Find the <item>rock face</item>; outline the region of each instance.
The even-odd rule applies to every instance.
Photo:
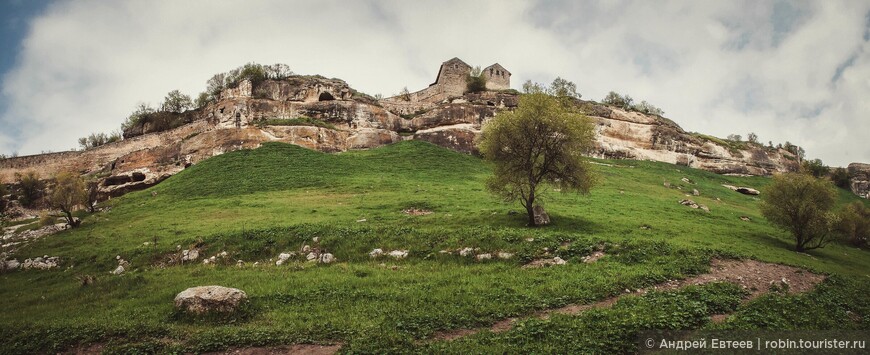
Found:
[[[466,65],[456,58],[443,63],[435,85],[407,97],[395,97],[378,100],[358,92],[339,79],[297,75],[281,80],[267,80],[256,83],[244,81],[222,92],[218,100],[198,109],[178,114],[164,112],[141,122],[126,132],[124,140],[87,150],[0,159],[0,182],[12,183],[15,174],[33,170],[43,178],[49,178],[61,171],[77,171],[106,177],[99,184],[99,199],[105,199],[152,186],[193,164],[213,156],[236,150],[255,148],[264,142],[275,141],[289,143],[325,152],[338,152],[353,149],[367,149],[411,139],[422,140],[461,152],[477,154],[475,143],[485,123],[500,113],[517,107],[518,95],[507,91],[491,91],[463,94]],[[603,158],[623,158],[660,161],[723,173],[764,175],[797,169],[796,159],[789,152],[747,143],[733,144],[711,137],[687,132],[668,119],[578,99],[575,104],[596,124],[597,141],[593,156]],[[496,83],[499,89],[509,87],[509,72],[494,64],[491,76],[505,75],[505,80]],[[867,187],[866,178],[852,184],[866,193]]]
[[[856,194],[864,198],[870,198],[870,164],[854,163],[849,164],[847,169],[849,174],[851,190]]]
[[[235,311],[247,298],[246,293],[242,290],[220,286],[200,286],[186,289],[177,295],[174,300],[175,308],[192,314],[219,313],[230,313]]]

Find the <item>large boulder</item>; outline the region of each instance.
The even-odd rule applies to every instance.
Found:
[[[535,223],[535,225],[541,226],[542,225],[546,225],[550,223],[550,218],[549,216],[542,206],[536,204],[533,208],[533,212]]]
[[[194,314],[219,313],[231,313],[238,309],[241,304],[247,300],[247,296],[245,292],[238,289],[219,286],[200,286],[186,289],[177,295],[174,300],[176,309]]]

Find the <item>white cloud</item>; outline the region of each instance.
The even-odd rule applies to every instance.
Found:
[[[7,107],[0,120],[0,151],[28,153],[71,148],[81,135],[115,129],[139,100],[157,104],[165,93],[176,88],[195,96],[211,75],[250,62],[289,64],[295,72],[342,78],[360,91],[390,95],[405,86],[414,91],[433,82],[439,63],[456,55],[474,66],[499,62],[514,73],[514,88],[527,79],[549,81],[557,75],[575,81],[586,98],[599,99],[612,89],[656,104],[685,129],[718,135],[758,133],[762,140],[803,144],[811,157],[821,157],[827,164],[844,165],[852,161],[870,161],[870,148],[863,140],[870,127],[864,98],[870,91],[870,52],[864,38],[869,5],[852,2],[751,2],[739,4],[686,1],[544,2],[537,4],[519,1],[397,1],[383,2],[295,1],[136,1],[114,2],[82,0],[58,2],[34,22],[23,44],[18,65],[4,77],[2,91]]]

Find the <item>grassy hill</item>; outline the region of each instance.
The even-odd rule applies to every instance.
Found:
[[[411,141],[371,150],[326,154],[274,142],[257,149],[232,152],[201,162],[153,188],[106,202],[106,210],[86,217],[81,228],[47,237],[17,252],[16,257],[61,256],[61,270],[12,272],[0,275],[0,353],[51,352],[97,341],[109,352],[200,352],[247,346],[305,343],[341,343],[347,352],[621,352],[634,350],[634,332],[641,329],[754,328],[787,329],[869,329],[870,253],[840,244],[803,254],[793,252],[790,236],[768,224],[759,214],[757,198],[741,195],[720,185],[731,184],[764,189],[769,179],[732,177],[661,163],[638,161],[600,161],[594,167],[601,183],[588,195],[570,195],[549,191],[543,198],[554,224],[538,229],[527,228],[519,206],[501,202],[482,188],[490,168],[481,160],[421,142]],[[591,303],[620,293],[704,272],[714,256],[748,258],[797,266],[831,275],[816,291],[801,295],[770,294],[742,306],[733,301],[744,291],[722,283],[663,293],[653,293],[582,315],[528,321],[506,333],[485,332],[457,341],[424,342],[438,331],[485,326],[502,319],[574,303]],[[251,297],[250,307],[232,319],[191,319],[173,311],[172,298],[187,287],[213,284],[241,288]],[[305,244],[316,245],[335,255],[339,262],[320,266],[299,258],[278,267],[273,261],[280,252],[297,251]],[[440,251],[479,247],[480,252],[510,252],[515,258],[479,261]],[[548,252],[568,260],[568,265],[536,269],[520,267]],[[407,260],[371,259],[368,254],[373,248],[410,250]],[[178,249],[199,248],[200,261],[182,265],[169,261]],[[695,188],[701,195],[688,197],[711,208],[709,213],[678,204]],[[117,265],[116,255],[130,261],[133,269],[120,276],[108,274]],[[592,265],[579,260],[601,247],[607,255]],[[226,251],[230,256],[213,265],[202,265],[200,260]],[[723,324],[710,324],[710,314],[734,312]],[[401,212],[411,207],[434,213],[415,217]],[[82,286],[76,278],[87,274],[97,277],[92,285]],[[848,192],[841,191],[841,204],[857,199]]]

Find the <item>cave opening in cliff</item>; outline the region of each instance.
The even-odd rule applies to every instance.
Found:
[[[319,95],[319,101],[330,101],[335,100],[334,96],[327,92],[324,92]]]

